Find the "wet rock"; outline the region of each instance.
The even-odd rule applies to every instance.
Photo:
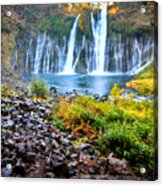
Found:
[[[44,107],[38,107],[38,110],[42,112],[45,112],[46,110],[46,108]]]
[[[75,138],[76,138],[74,134],[73,133],[69,135],[68,134],[68,139],[71,140],[75,140]]]
[[[57,149],[58,147],[59,149],[59,145],[58,143],[54,138],[52,141],[53,146]]]
[[[46,147],[46,143],[42,140],[41,140],[40,144],[42,147]]]
[[[18,149],[18,154],[23,155],[26,153],[25,146],[25,144],[24,143],[20,143],[20,145],[19,143],[17,147]]]
[[[34,162],[37,154],[34,152],[27,152],[24,157],[25,161],[30,162]]]
[[[27,128],[31,128],[35,125],[29,120],[28,120],[26,126]]]
[[[73,89],[73,92],[77,97],[78,93],[76,89]]]
[[[17,111],[14,111],[11,113],[12,117],[17,117],[19,114],[19,110],[15,110]]]
[[[19,100],[14,100],[12,103],[13,105],[18,106],[24,102]]]
[[[6,124],[4,126],[7,128],[12,128],[14,125],[14,121],[12,120],[7,120]]]
[[[57,91],[57,88],[53,86],[52,87],[51,86],[49,90],[54,93],[58,92]]]
[[[82,151],[91,147],[91,145],[89,144],[82,144],[80,147],[81,152]]]
[[[10,177],[12,174],[12,165],[11,164],[7,164],[5,168],[2,168],[1,173],[2,177]]]
[[[13,174],[20,175],[18,176],[25,177],[26,173],[25,169],[25,165],[23,164],[21,159],[18,159],[17,163],[16,164],[13,169]]]
[[[20,135],[20,133],[16,132],[15,132],[14,136],[17,137],[21,136]]]
[[[1,108],[3,111],[6,107],[6,104],[2,103],[1,104]]]
[[[95,100],[99,100],[100,96],[99,94],[97,94],[93,95],[93,96]]]
[[[20,105],[22,109],[27,111],[31,111],[35,110],[36,106],[35,108],[35,105],[32,100],[29,99],[27,100],[23,103]]]
[[[66,97],[67,102],[68,101],[72,101],[71,100],[77,97],[77,95],[73,93],[72,93],[70,94]]]
[[[68,166],[69,167],[75,167],[80,163],[77,161],[73,161],[69,163]]]
[[[7,142],[9,145],[13,146],[14,145],[14,141],[12,139],[8,139]]]
[[[55,178],[55,174],[52,172],[47,172],[45,177],[50,178]]]
[[[12,102],[12,100],[10,99],[2,99],[1,102],[1,104],[11,104]]]
[[[55,159],[54,159],[52,164],[53,166],[53,172],[56,176],[56,177],[60,178],[64,177],[68,177],[69,176],[68,171],[69,170],[67,165],[67,161],[66,163],[65,160],[61,157],[55,157]]]
[[[53,162],[53,168],[56,168],[61,166],[64,165],[64,159],[63,158],[58,156],[57,158],[56,156]]]
[[[77,158],[78,156],[78,154],[71,154],[71,158]]]
[[[86,88],[84,91],[85,95],[89,94],[88,93],[88,90]]]
[[[95,174],[96,172],[96,168],[92,166],[88,168],[89,175],[90,174]]]
[[[69,167],[68,172],[68,177],[75,176],[78,172],[78,168],[76,167]]]
[[[11,117],[9,116],[5,116],[7,117],[1,117],[2,122],[3,121],[7,121],[11,119]]]
[[[63,145],[69,145],[70,144],[70,140],[66,138],[63,138],[61,141]]]
[[[128,162],[125,160],[121,160],[113,157],[113,153],[111,153],[108,158],[108,168],[110,173],[113,174],[129,174],[128,170],[127,172],[127,168]]]
[[[47,115],[51,114],[51,110],[50,109],[46,109],[45,114]]]
[[[100,99],[101,102],[102,100],[102,102],[107,100],[108,98],[108,96],[107,95],[103,95]]]

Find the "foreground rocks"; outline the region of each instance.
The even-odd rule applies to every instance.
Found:
[[[52,126],[49,116],[51,113],[52,104],[47,103],[40,101],[34,101],[30,99],[27,94],[16,96],[10,96],[7,98],[1,100],[1,108],[2,112],[1,123],[1,157],[1,166],[2,170],[1,172],[2,176],[7,177],[13,176],[16,177],[36,177],[59,178],[74,178],[97,179],[139,179],[132,176],[129,170],[127,162],[123,160],[119,160],[113,157],[113,153],[105,157],[95,147],[90,144],[82,144],[76,148],[73,144],[73,140],[77,140],[75,134],[70,132],[63,132]]]

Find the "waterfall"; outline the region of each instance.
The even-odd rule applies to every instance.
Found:
[[[13,70],[17,68],[18,64],[17,63],[18,54],[16,53],[18,53],[17,48],[16,46],[14,53],[12,61],[12,65],[11,66]]]
[[[26,56],[25,72],[27,73],[30,72],[30,66],[32,66],[31,62],[33,62],[33,57],[32,44],[33,41],[32,38],[30,38],[29,45],[27,49]]]
[[[34,73],[37,74],[39,73],[39,70],[43,54],[44,46],[46,39],[46,35],[44,32],[44,34],[39,36],[37,40],[36,55],[35,54],[34,65]]]
[[[78,22],[80,16],[79,14],[76,18],[70,33],[70,36],[68,44],[68,51],[65,65],[62,73],[65,74],[73,74],[74,72],[75,66],[73,65],[74,61],[74,54],[73,56],[74,51],[76,36],[76,34]]]
[[[137,39],[136,38],[134,43],[133,50],[134,48],[133,53],[133,59],[132,57],[133,64],[132,69],[129,71],[127,71],[131,74],[136,74],[143,70],[143,69],[151,63],[152,60],[153,62],[154,56],[154,45],[152,41],[150,40],[147,41],[143,47],[140,43],[139,43]],[[144,63],[145,62],[147,63]]]
[[[49,73],[50,71],[50,60],[52,53],[52,51],[51,53],[53,42],[49,39],[51,38],[47,37],[47,41],[46,48],[44,56],[43,67],[43,71],[42,69],[43,73]]]
[[[96,20],[92,12],[91,15],[91,28],[93,37],[88,39],[84,34],[83,38],[76,42],[76,36],[79,18],[79,14],[75,19],[70,32],[68,40],[65,35],[60,38],[56,36],[52,38],[47,32],[37,36],[28,35],[26,40],[21,42],[16,42],[15,50],[13,54],[12,63],[11,67],[15,70],[22,64],[21,69],[24,69],[25,74],[32,73],[36,74],[41,73],[76,74],[74,72],[81,73],[85,73],[93,75],[113,74],[117,75],[126,74],[134,74],[145,68],[146,64],[153,60],[154,54],[154,41],[152,37],[147,36],[143,37],[131,36],[126,37],[126,35],[115,33],[110,34],[107,39],[107,6],[105,3],[101,3],[101,10],[98,14]]]
[[[58,56],[57,54],[58,62],[58,67],[57,72],[60,73],[63,71],[63,67],[65,60],[66,52],[65,54],[66,50],[66,36],[63,37],[64,45],[62,46],[56,45],[57,51]]]
[[[91,13],[91,18],[92,30],[94,41],[94,47],[93,66],[92,73],[97,74],[103,74],[105,70],[105,50],[106,46],[107,30],[107,4],[105,3],[101,3],[101,9],[98,15],[98,19],[96,23],[95,24],[95,19],[93,15],[93,13]]]

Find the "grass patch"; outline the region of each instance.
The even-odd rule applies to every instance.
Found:
[[[58,117],[53,117],[52,124],[52,125],[61,130],[64,130],[65,128],[65,126],[63,122],[61,122],[63,121],[57,118]]]
[[[9,84],[3,83],[1,85],[1,97],[4,98],[8,97],[8,95],[12,96],[13,95],[17,95],[17,90],[13,88],[14,87],[7,85]]]

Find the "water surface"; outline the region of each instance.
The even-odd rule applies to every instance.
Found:
[[[37,79],[44,79],[48,87],[55,86],[58,90],[59,92],[64,93],[73,91],[75,88],[78,92],[83,93],[87,90],[89,94],[94,94],[99,93],[97,94],[104,95],[109,94],[110,91],[115,83],[117,83],[119,87],[125,87],[126,82],[130,81],[131,77],[131,76],[124,75],[120,75],[116,76],[117,75],[112,76],[108,75],[104,76],[86,75],[65,75],[47,74],[37,74],[33,75],[27,75],[24,77],[24,81],[26,82],[30,82],[33,76],[34,77]]]

